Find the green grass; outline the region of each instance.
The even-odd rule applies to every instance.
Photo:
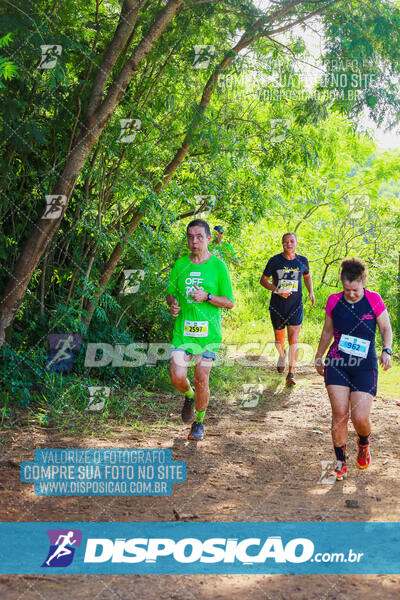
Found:
[[[400,401],[400,362],[394,362],[392,368],[387,371],[383,371],[383,369],[379,367],[378,384],[378,394],[390,398],[395,399]]]
[[[251,319],[245,322],[232,322],[228,321],[223,324],[223,344],[237,344],[254,343],[265,344],[268,342],[274,342],[274,335],[272,326],[268,314],[263,319]],[[306,319],[303,323],[300,336],[300,342],[311,345],[316,349],[322,329],[322,324],[318,322],[314,322]]]
[[[176,402],[180,396],[171,385],[169,377],[169,364],[165,361],[154,368],[149,369],[142,383],[131,386],[122,385],[117,381],[104,382],[76,375],[65,377],[53,374],[41,389],[37,388],[32,393],[28,407],[12,402],[12,394],[0,390],[0,430],[11,430],[18,426],[54,427],[75,434],[83,433],[87,435],[106,434],[118,423],[145,433],[151,429],[162,427],[176,411]],[[266,390],[275,393],[282,381],[281,377],[272,369],[251,362],[244,366],[235,361],[234,364],[216,364],[211,371],[210,380],[211,393],[214,398],[224,398],[230,403],[239,403],[244,396],[244,384],[262,384]],[[231,354],[246,355],[258,355],[262,352],[271,361],[267,367],[274,366],[277,355],[273,341],[273,333],[269,320],[260,319],[247,322],[237,327],[227,319],[224,329],[224,344],[237,344],[236,348],[230,348]],[[400,399],[400,361],[394,361],[393,367],[388,371],[379,370],[378,394],[389,399]],[[306,350],[300,356],[299,365],[312,363],[321,328],[308,320],[303,327],[300,340]],[[111,387],[110,397],[103,411],[95,414],[85,410],[89,385],[107,385]],[[194,366],[188,370],[189,379],[193,381]],[[256,343],[255,347],[244,347],[245,344]],[[381,349],[377,348],[378,356]]]
[[[250,319],[245,322],[238,322],[228,319],[223,327],[223,344],[237,344],[236,353],[241,354],[254,355],[262,353],[273,361],[277,358],[277,353],[274,349],[274,336],[268,313],[263,319]],[[302,326],[299,342],[300,346],[299,365],[313,362],[322,329],[322,323],[305,319]],[[385,372],[381,367],[379,368],[378,393],[387,397],[400,400],[400,362],[392,361],[393,365],[391,369]],[[376,337],[376,350],[379,358],[381,348],[379,330]],[[399,346],[394,344],[394,350]],[[247,379],[243,379],[244,384]]]

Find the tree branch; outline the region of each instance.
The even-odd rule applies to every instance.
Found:
[[[141,0],[125,0],[120,16],[119,22],[113,38],[104,55],[95,77],[90,96],[87,111],[87,117],[90,117],[98,107],[101,101],[108,78],[121,52],[128,40],[136,22],[140,7]]]
[[[176,14],[181,9],[183,4],[183,0],[169,0],[167,4],[161,11],[147,33],[140,42],[111,85],[106,97],[93,115],[92,118],[97,120],[100,127],[108,121],[116,105],[122,97],[134,73],[141,62],[150,51],[155,43],[160,37]]]
[[[223,0],[197,0],[196,2],[192,2],[190,3],[184,4],[183,8],[193,7],[194,6],[213,3],[223,2]]]
[[[284,32],[294,27],[299,24],[304,23],[308,20],[322,13],[330,6],[338,2],[340,0],[331,0],[333,1],[307,15],[282,27],[275,30],[269,31],[265,31],[259,34],[255,39],[258,39],[262,37],[269,37],[276,34]]]

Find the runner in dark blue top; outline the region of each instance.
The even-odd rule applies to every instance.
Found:
[[[326,385],[332,408],[332,436],[337,462],[335,471],[337,479],[341,480],[347,475],[347,469],[345,451],[347,442],[349,411],[354,426],[359,436],[359,450],[357,460],[357,466],[362,469],[367,468],[371,461],[369,438],[371,427],[369,415],[373,399],[377,390],[378,361],[375,348],[375,333],[377,324],[382,338],[383,350],[379,360],[385,370],[391,367],[391,353],[392,333],[388,313],[380,295],[365,289],[367,270],[365,262],[355,259],[343,260],[341,267],[341,279],[344,291],[330,295],[326,307],[325,322],[315,360],[318,373],[324,376]],[[322,358],[333,337],[333,341],[324,362]]]
[[[286,352],[284,348],[285,342],[285,326],[288,330],[289,354],[289,372],[286,379],[287,385],[295,385],[294,375],[298,351],[298,341],[303,317],[302,284],[303,277],[313,307],[315,303],[312,287],[312,281],[309,271],[309,265],[306,257],[295,253],[298,242],[295,233],[288,232],[283,235],[282,239],[283,253],[276,255],[269,259],[260,281],[261,285],[267,289],[272,291],[269,308],[271,320],[275,335],[275,342],[279,355],[277,371],[283,374],[285,367]],[[272,282],[268,281],[272,276]]]

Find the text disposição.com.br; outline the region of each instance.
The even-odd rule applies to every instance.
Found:
[[[364,553],[359,553],[355,552],[350,548],[346,557],[345,553],[327,553],[318,552],[311,558],[311,562],[324,563],[345,563],[347,562],[352,563],[356,563],[360,562],[362,556],[364,556]]]
[[[84,563],[104,563],[110,561],[114,563],[132,563],[149,562],[153,563],[167,559],[180,563],[233,563],[237,561],[247,565],[272,561],[276,563],[304,563],[309,561],[316,563],[358,563],[365,554],[356,552],[351,549],[346,552],[315,552],[314,542],[307,538],[295,538],[284,543],[280,536],[270,536],[265,539],[259,538],[247,538],[242,540],[231,538],[210,538],[203,540],[192,537],[184,538],[177,541],[169,538],[134,538],[128,539],[121,537],[116,539],[102,538],[91,538],[87,540]]]

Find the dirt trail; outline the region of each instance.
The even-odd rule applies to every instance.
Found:
[[[179,420],[179,405],[162,431],[154,429],[144,435],[125,427],[115,426],[107,437],[70,437],[54,430],[37,429],[15,431],[12,441],[3,445],[1,453],[0,502],[0,520],[5,521],[173,521],[177,519],[201,521],[400,521],[400,449],[397,442],[400,417],[400,408],[389,398],[377,397],[373,407],[372,467],[364,472],[355,468],[356,436],[352,431],[349,441],[349,476],[346,481],[332,485],[320,485],[321,461],[332,460],[330,436],[330,409],[322,380],[309,369],[299,376],[296,388],[287,391],[282,380],[267,387],[259,404],[253,408],[240,408],[239,401],[213,398],[206,417],[206,439],[197,444],[186,439],[187,428]],[[317,576],[249,576],[245,575],[149,576],[120,575],[98,576],[32,576],[0,576],[0,597],[5,600],[128,599],[228,599],[245,596],[247,600],[313,600],[381,598],[391,599],[400,596],[400,576]],[[172,448],[173,460],[185,460],[187,465],[187,482],[175,485],[172,497],[83,497],[55,498],[34,496],[33,485],[19,482],[19,462],[33,459],[34,449],[41,448],[110,448]],[[348,508],[345,502],[350,499],[358,500],[358,508]]]

